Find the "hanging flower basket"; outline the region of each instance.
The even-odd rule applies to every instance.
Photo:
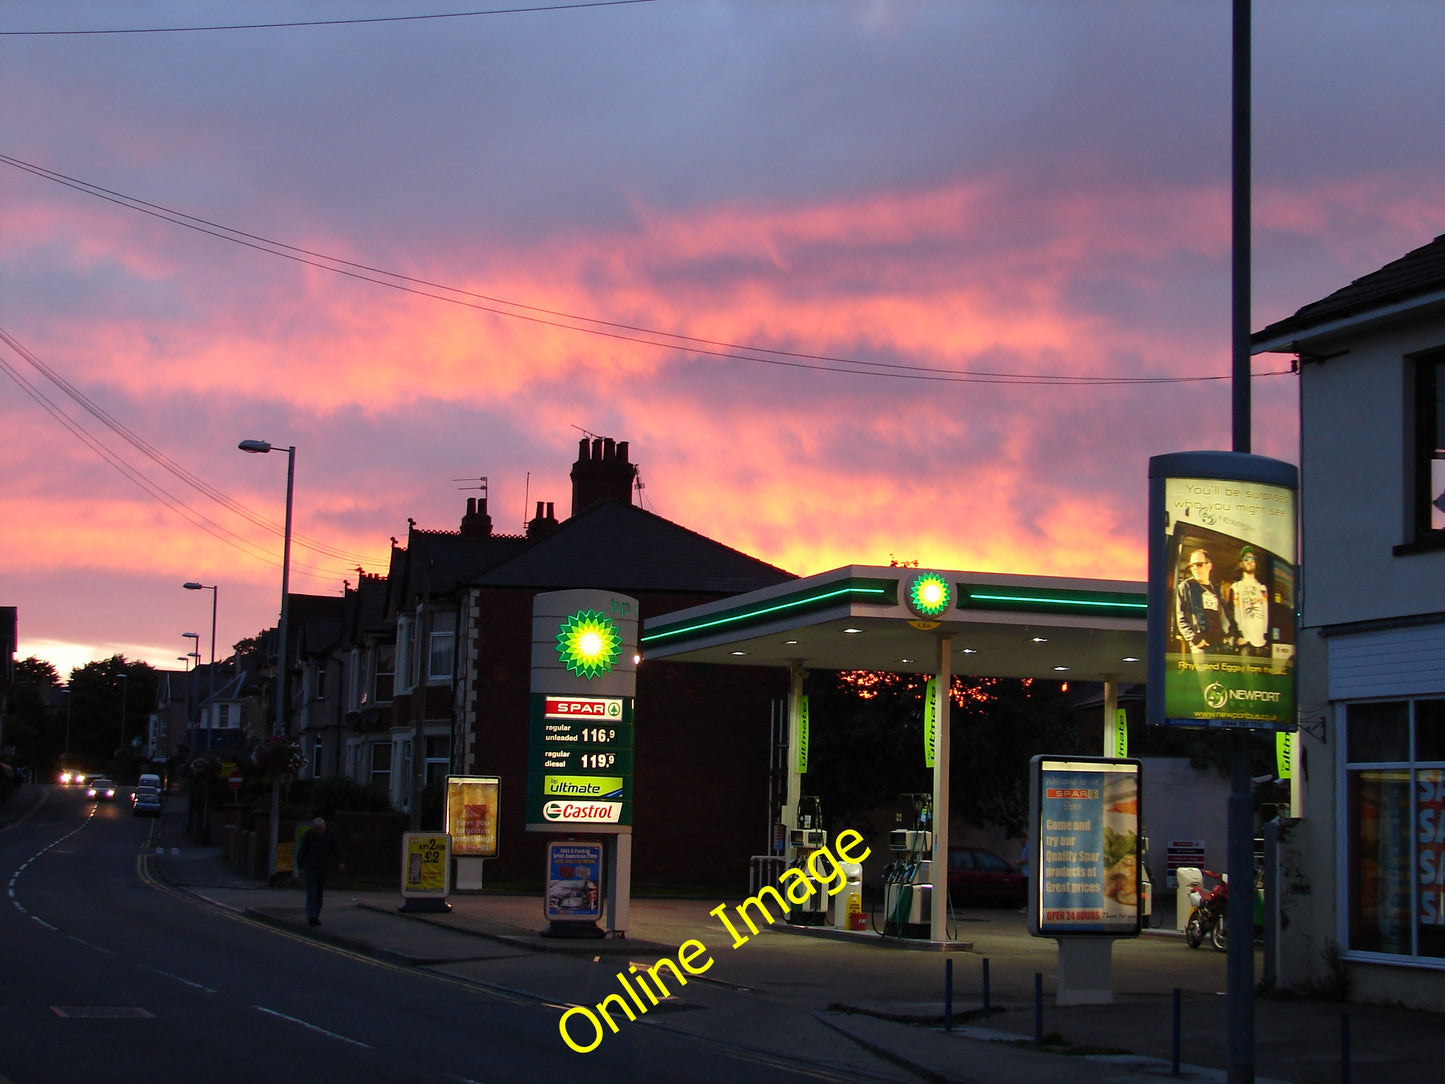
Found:
[[[262,741],[255,751],[252,758],[255,765],[266,773],[283,775],[297,773],[307,762],[299,743],[284,737],[271,737]]]

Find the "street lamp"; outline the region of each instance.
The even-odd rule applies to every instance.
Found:
[[[198,721],[193,718],[194,701],[198,700],[195,688],[195,681],[193,676],[188,676],[187,681],[186,719],[188,732],[192,723]],[[199,644],[199,634],[192,632],[183,632],[182,637],[193,641],[192,646],[193,650],[187,653],[186,660],[194,664],[187,669],[189,674],[193,674],[194,669],[198,668],[200,663]]]
[[[183,583],[183,588],[189,590],[210,590],[213,594],[213,610],[212,615],[209,684],[209,695],[214,696],[215,672],[216,630],[217,623],[218,585],[205,585],[194,581]]]
[[[288,598],[294,480],[295,446],[288,446],[286,450],[288,458],[284,529],[280,619],[278,626],[278,655],[276,709],[273,733],[280,736],[286,733],[285,711],[286,701],[287,640],[289,607]],[[243,440],[237,445],[240,450],[250,453],[268,453],[276,449],[270,442],[258,440]]]
[[[125,740],[126,706],[128,687],[128,673],[124,672],[119,672],[115,676],[123,682],[122,687],[122,703],[120,721],[120,749],[124,751]]]
[[[283,547],[281,606],[278,627],[278,641],[275,720],[273,734],[283,737],[286,733],[286,693],[289,574],[294,483],[295,446],[288,446],[286,450],[288,458]],[[268,881],[276,875],[279,829],[279,802],[280,782],[278,773],[273,775],[269,832],[269,847],[267,877]],[[270,453],[274,445],[266,441],[249,439],[240,441],[237,448],[248,453]]]

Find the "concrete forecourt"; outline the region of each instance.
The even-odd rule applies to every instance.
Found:
[[[705,943],[691,938],[681,944],[675,958],[664,957],[641,973],[634,964],[615,975],[627,998],[620,993],[609,994],[593,1006],[573,1006],[560,1017],[559,1032],[566,1046],[580,1054],[596,1050],[608,1033],[603,1027],[604,1020],[612,1035],[620,1030],[611,1010],[616,1007],[631,1021],[672,995],[663,975],[668,971],[676,984],[686,986],[686,975],[699,976],[706,972],[714,962]],[[767,885],[735,907],[734,914],[754,934],[761,932],[749,911],[754,910],[766,926],[778,921],[763,900],[769,896],[776,904],[781,919],[821,890],[834,897],[847,886],[846,874],[840,862],[860,865],[872,852],[866,845],[858,855],[850,851],[864,840],[858,831],[847,828],[834,841],[837,859],[827,846],[809,854],[805,870],[796,866],[785,871],[776,887]],[[720,904],[708,913],[720,919],[734,939],[729,948],[737,949],[750,940],[728,917],[726,904]],[[637,994],[639,987],[647,1001]]]

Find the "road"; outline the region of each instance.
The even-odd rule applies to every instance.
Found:
[[[845,1079],[834,1072],[662,1030],[627,1024],[585,1057],[566,1049],[558,1038],[559,1007],[418,969],[395,967],[210,906],[147,875],[146,857],[156,849],[161,820],[133,818],[124,790],[116,803],[88,801],[80,789],[56,787],[33,817],[0,834],[0,871],[8,888],[0,913],[4,981],[0,983],[0,1079],[12,1082],[203,1080],[209,1083],[269,1081],[531,1081],[583,1074],[594,1080],[727,1082]]]

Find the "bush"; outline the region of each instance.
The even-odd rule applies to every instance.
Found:
[[[320,816],[330,820],[338,810],[361,812],[390,812],[392,808],[388,795],[381,787],[373,784],[362,784],[346,777],[337,775],[325,777],[314,781],[310,789],[309,812],[312,817]]]

